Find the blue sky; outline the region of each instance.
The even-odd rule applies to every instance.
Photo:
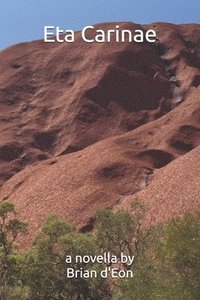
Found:
[[[143,24],[158,21],[163,21],[177,23],[200,23],[200,0],[72,0],[0,0],[0,50],[15,43],[41,38],[43,37],[43,25],[57,25],[65,29],[82,29],[84,26],[102,22],[121,21],[131,21]]]

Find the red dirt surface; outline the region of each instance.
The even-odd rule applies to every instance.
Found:
[[[80,33],[76,33],[76,44],[45,44],[41,41],[19,44],[0,52],[0,182],[1,186],[0,199],[10,199],[14,201],[21,217],[29,220],[31,237],[38,231],[45,216],[52,213],[68,219],[83,231],[91,229],[94,215],[97,209],[106,208],[126,207],[136,195],[148,203],[153,221],[166,220],[173,216],[200,208],[199,192],[200,178],[198,169],[200,137],[200,25],[177,25],[158,23],[143,26],[144,29],[156,29],[158,41],[154,44],[107,43],[103,44],[85,44],[80,37]],[[120,27],[134,30],[138,25],[130,23],[120,23]],[[96,26],[105,30],[116,25],[111,23]]]

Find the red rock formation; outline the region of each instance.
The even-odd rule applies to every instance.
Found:
[[[186,186],[200,181],[197,171],[191,172],[191,179],[187,181],[186,170],[180,166],[189,160],[187,168],[194,170],[197,165],[198,150],[191,151],[200,145],[200,91],[199,87],[200,67],[200,25],[176,25],[159,23],[142,27],[146,29],[153,29],[157,31],[157,44],[134,44],[123,43],[89,44],[83,43],[78,32],[75,44],[45,44],[41,41],[19,44],[0,52],[0,182],[2,186],[0,193],[1,198],[10,198],[15,202],[21,216],[29,221],[32,235],[37,231],[45,215],[54,213],[71,220],[82,230],[90,228],[95,211],[104,207],[117,207],[137,195],[145,199],[156,208],[154,212],[155,220],[165,218],[163,207],[167,210],[170,189],[174,190],[173,203],[174,211],[181,212],[199,207],[197,196],[196,183],[189,188],[181,189],[181,183]],[[134,29],[136,25],[129,23],[120,23],[121,28]],[[154,204],[153,194],[160,195],[158,203],[162,202],[164,206]],[[162,177],[169,171],[171,180],[162,181]],[[97,25],[103,29],[110,28],[111,24]],[[171,186],[177,181],[179,186],[176,191]],[[191,198],[186,192],[192,193],[192,186],[195,191]],[[173,214],[171,207],[168,214],[170,218]],[[196,203],[194,206],[191,199]]]

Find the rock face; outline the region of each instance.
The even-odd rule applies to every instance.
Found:
[[[186,155],[182,156],[161,170],[155,172],[154,178],[147,188],[133,195],[143,201],[149,209],[147,221],[152,223],[159,222],[168,221],[170,218],[180,216],[187,212],[195,211],[200,209],[200,202],[199,198],[200,190],[200,162],[199,158],[200,154],[200,147],[198,147]],[[124,197],[124,200],[119,204],[120,208],[127,208],[131,210],[131,205],[132,197]]]
[[[144,30],[153,28],[157,33],[157,42],[153,44],[123,43],[88,44],[81,41],[80,33],[76,32],[76,44],[46,44],[41,41],[19,44],[0,52],[0,182],[1,186],[0,197],[4,199],[9,198],[15,202],[22,217],[29,220],[31,233],[34,234],[38,229],[44,216],[52,212],[72,221],[83,231],[91,228],[94,214],[97,209],[105,207],[118,207],[138,195],[155,205],[147,195],[160,194],[158,202],[165,202],[166,212],[169,199],[170,180],[161,181],[163,174],[169,169],[173,183],[177,181],[190,188],[174,190],[174,210],[179,214],[199,206],[196,190],[193,198],[187,196],[187,191],[191,193],[196,185],[192,186],[193,182],[200,183],[200,176],[195,172],[187,173],[191,180],[182,174],[188,170],[180,167],[188,161],[188,168],[194,170],[198,160],[200,137],[200,25],[177,25],[158,23],[142,26]],[[138,25],[130,23],[119,23],[121,28],[134,30]],[[155,219],[162,219],[162,205],[156,205]],[[105,30],[116,24],[102,24],[96,26]],[[166,189],[162,187],[159,194],[159,187],[165,185]],[[169,209],[169,217],[174,214]]]

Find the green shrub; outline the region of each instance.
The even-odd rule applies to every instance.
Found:
[[[195,300],[200,299],[200,214],[186,214],[182,219],[175,219],[164,225],[158,225],[147,228],[142,227],[143,219],[146,212],[144,206],[136,199],[132,207],[133,213],[123,210],[114,211],[108,210],[97,211],[94,232],[84,234],[77,232],[72,225],[52,215],[47,217],[42,226],[40,233],[35,237],[31,250],[23,253],[19,253],[16,246],[16,240],[20,234],[25,234],[27,230],[27,223],[21,221],[17,218],[13,203],[6,201],[0,201],[0,299],[7,300],[67,299],[72,300],[107,300],[111,299],[116,300],[166,300]],[[122,251],[125,255],[136,256],[132,265],[124,264],[123,269],[132,270],[134,277],[114,280],[110,277],[104,279],[99,276],[95,278],[68,278],[66,272],[69,267],[75,270],[96,270],[98,275],[103,268],[108,266],[106,262],[103,264],[78,262],[74,260],[77,255],[83,256],[88,255],[102,255],[106,252],[115,255],[119,261]],[[64,262],[69,255],[73,260],[69,263]]]

